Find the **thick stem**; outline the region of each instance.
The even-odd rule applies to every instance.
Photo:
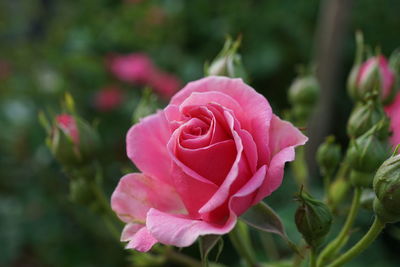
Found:
[[[298,147],[296,151],[296,160],[291,163],[294,176],[296,183],[300,186],[304,186],[304,188],[307,188],[308,182],[307,180],[308,176],[308,169],[305,157],[305,152],[304,147]]]
[[[385,227],[385,223],[381,222],[376,216],[374,222],[372,225],[369,230],[360,241],[356,244],[349,250],[345,253],[343,254],[337,259],[331,263],[328,267],[336,267],[343,266],[344,264],[360,254],[361,253],[367,248],[371,245],[371,244],[378,236],[384,228]]]
[[[358,187],[354,189],[353,198],[350,211],[347,218],[345,223],[341,231],[337,237],[333,241],[329,243],[321,253],[317,261],[317,265],[322,267],[339,249],[343,247],[348,239],[348,235],[350,231],[355,219],[357,216],[360,205],[360,201],[362,189]]]

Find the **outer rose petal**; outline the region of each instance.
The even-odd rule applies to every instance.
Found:
[[[253,137],[257,147],[259,157],[258,160],[258,167],[264,165],[269,160],[269,153],[267,144],[269,143],[268,131],[272,113],[271,107],[265,97],[258,93],[252,88],[244,83],[241,79],[233,79],[225,77],[221,77],[211,76],[189,83],[171,99],[171,104],[180,106],[193,92],[207,92],[214,91],[223,93],[233,98],[242,108],[246,113],[246,122],[241,121],[242,125]],[[248,128],[245,127],[247,123]]]
[[[277,189],[280,185],[283,179],[284,167],[286,162],[294,160],[295,154],[294,148],[298,146],[303,145],[307,142],[308,138],[302,134],[299,130],[290,123],[282,120],[275,115],[273,115],[269,134],[270,138],[270,149],[272,158],[268,167],[269,168],[267,174],[265,181],[259,189],[255,198],[253,204],[257,203]]]
[[[121,238],[122,241],[130,241],[127,248],[134,248],[140,251],[148,251],[156,241],[145,227],[147,214],[150,208],[156,208],[163,211],[171,213],[185,213],[184,207],[179,197],[174,189],[168,185],[158,180],[155,180],[142,174],[135,173],[124,176],[119,183],[111,198],[111,203],[112,209],[116,212],[120,219],[128,224],[124,229]]]
[[[132,126],[128,132],[126,139],[128,156],[137,167],[140,170],[144,173],[157,178],[167,183],[171,183],[170,177],[171,167],[171,160],[167,150],[167,144],[171,135],[171,131],[167,120],[166,119],[163,111],[159,111],[157,114],[151,115],[141,120],[141,122]]]
[[[189,246],[194,243],[197,238],[202,235],[214,234],[221,235],[227,233],[232,230],[236,222],[236,215],[232,208],[240,209],[241,202],[244,200],[246,201],[246,197],[251,195],[261,184],[265,175],[266,166],[263,166],[246,185],[233,196],[229,202],[230,210],[229,216],[225,224],[221,225],[209,223],[201,220],[197,220],[186,217],[173,215],[159,211],[155,209],[151,209],[148,214],[147,227],[152,235],[159,241],[164,244],[175,245],[173,246],[184,247]]]

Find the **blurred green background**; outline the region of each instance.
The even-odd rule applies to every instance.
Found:
[[[288,106],[286,95],[287,89],[296,74],[295,65],[312,61],[315,51],[315,35],[318,25],[321,0],[272,0],[268,1],[232,0],[162,0],[158,1],[144,0],[1,0],[0,5],[0,266],[129,266],[128,254],[108,233],[102,222],[84,207],[69,203],[68,195],[68,180],[44,143],[45,132],[38,123],[37,116],[40,109],[54,114],[61,112],[60,101],[68,90],[74,97],[80,114],[89,121],[97,120],[102,142],[102,159],[106,172],[105,189],[109,197],[122,174],[121,169],[133,168],[125,155],[124,136],[131,123],[131,117],[141,96],[142,87],[128,85],[119,81],[108,72],[105,62],[110,54],[140,52],[148,54],[158,67],[178,77],[183,83],[203,77],[204,62],[213,59],[221,49],[226,36],[244,36],[240,52],[253,87],[268,98],[277,114],[281,114]],[[379,46],[387,57],[400,43],[400,1],[355,0],[349,11],[349,19],[343,44],[343,66],[338,78],[340,85],[335,93],[334,132],[344,140],[344,125],[352,104],[345,94],[345,80],[352,64],[354,49],[354,31],[361,28],[368,43]],[[400,244],[399,234],[392,225],[363,256],[352,262],[348,266],[398,266],[400,262],[398,251]],[[296,204],[287,197],[297,191],[288,173],[283,186],[268,201],[283,218],[290,236],[298,240],[299,236],[294,227],[293,216]],[[122,104],[109,112],[99,111],[94,104],[94,98],[99,89],[115,84],[125,93]],[[220,261],[233,267],[238,258],[227,239]],[[360,229],[355,236],[364,232],[371,222],[372,215],[364,211],[358,222]],[[289,252],[283,245],[279,245],[281,257]],[[183,251],[196,256],[196,248]]]

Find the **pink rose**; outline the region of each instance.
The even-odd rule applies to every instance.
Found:
[[[389,106],[385,107],[385,111],[388,116],[390,119],[391,128],[392,134],[390,141],[393,146],[397,146],[400,142],[400,94],[399,92],[396,96],[394,101]]]
[[[174,76],[170,74],[158,71],[159,72],[155,72],[150,81],[149,85],[158,93],[162,96],[167,99],[170,99],[178,90],[180,86],[180,81]]]
[[[71,115],[67,114],[61,114],[56,117],[56,121],[59,128],[63,131],[66,136],[70,137],[74,144],[79,144],[79,134],[76,122],[75,120]]]
[[[94,103],[96,108],[100,111],[105,112],[112,110],[116,108],[121,104],[123,95],[121,90],[117,87],[111,86],[112,87],[107,87],[100,90],[95,96]]]
[[[375,87],[375,78],[371,76],[377,75],[374,72],[377,67],[378,68],[380,85],[381,89],[381,98],[385,101],[392,97],[392,94],[394,86],[395,76],[393,72],[390,68],[387,60],[384,56],[380,55],[381,56],[372,57],[362,64],[359,70],[356,80],[356,86],[360,88],[363,92],[363,89],[371,86]]]
[[[295,156],[294,148],[305,143],[307,139],[297,128],[273,114],[268,101],[240,79],[232,79],[224,77],[208,77],[190,83],[174,96],[167,107],[156,114],[147,117],[130,129],[127,135],[127,154],[141,172],[126,175],[120,181],[111,198],[112,208],[126,224],[121,237],[121,241],[129,241],[127,248],[132,248],[143,252],[148,251],[156,242],[181,247],[190,246],[199,236],[211,234],[221,235],[229,232],[234,226],[238,216],[270,194],[280,186],[283,176],[285,162],[292,161]]]
[[[133,83],[139,83],[144,84],[148,83],[153,75],[155,68],[150,58],[146,54],[138,53],[134,53],[126,55],[115,55],[111,56],[108,63],[110,71],[119,79],[122,81]]]

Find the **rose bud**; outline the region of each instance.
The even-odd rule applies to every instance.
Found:
[[[181,247],[191,246],[199,236],[214,234],[221,235],[228,233],[233,229],[239,216],[276,190],[282,182],[285,163],[294,159],[296,147],[304,144],[308,140],[297,128],[272,113],[272,109],[265,97],[239,79],[211,76],[189,83],[175,95],[164,109],[142,119],[130,129],[127,135],[127,155],[141,172],[128,174],[121,179],[111,198],[111,207],[126,224],[120,239],[128,242],[127,248],[144,252],[150,250],[154,244],[159,243]]]
[[[329,209],[323,202],[316,199],[311,196],[305,192],[301,191],[298,196],[298,201],[300,201],[301,205],[297,210],[295,214],[295,221],[298,231],[300,232],[309,246],[316,248],[322,243],[324,238],[329,232],[332,222],[332,215]]]
[[[373,182],[373,186],[376,196],[374,203],[374,210],[378,217],[381,221],[390,223],[400,221],[400,155],[398,154],[392,156],[385,161],[379,168],[374,178]]]
[[[400,94],[399,92],[396,96],[394,101],[389,106],[385,107],[385,111],[388,116],[390,120],[390,129],[392,133],[390,137],[390,142],[393,147],[396,147],[399,143],[400,145]]]
[[[352,95],[356,98],[354,99],[363,100],[370,94],[377,90],[383,103],[388,103],[393,99],[394,93],[395,76],[393,70],[389,66],[387,59],[384,56],[380,55],[371,58],[361,64],[358,70],[354,85],[350,85],[353,88]]]
[[[387,133],[387,126],[385,126],[385,120],[383,120],[377,124],[366,133],[354,140],[352,140],[347,153],[347,159],[352,169],[353,169],[350,176],[352,183],[357,186],[369,187],[372,182],[373,174],[383,161],[387,158],[389,151],[385,138],[381,138]]]
[[[320,145],[317,151],[316,158],[321,170],[322,175],[329,175],[333,174],[333,173],[337,167],[341,159],[341,149],[340,145],[336,144],[335,145],[335,140],[334,136],[330,136],[326,138],[325,142]]]
[[[245,81],[249,80],[248,79],[247,74],[244,68],[242,63],[241,56],[237,51],[240,45],[241,41],[240,36],[234,43],[231,38],[227,39],[221,52],[213,61],[208,67],[205,72],[207,76],[225,76],[233,78],[241,78]]]
[[[66,165],[79,165],[92,159],[95,155],[98,147],[99,137],[94,129],[80,118],[67,114],[61,114],[55,117],[55,121],[47,141],[48,144],[55,157],[62,163]]]
[[[289,102],[293,105],[304,105],[309,107],[313,107],[317,100],[319,95],[320,87],[318,81],[314,75],[303,75],[298,77],[294,80],[289,88],[288,94]]]
[[[380,103],[376,99],[372,98],[365,103],[361,102],[356,105],[351,114],[347,126],[347,132],[350,138],[356,138],[367,132],[370,129],[383,118],[385,117],[385,114]]]

